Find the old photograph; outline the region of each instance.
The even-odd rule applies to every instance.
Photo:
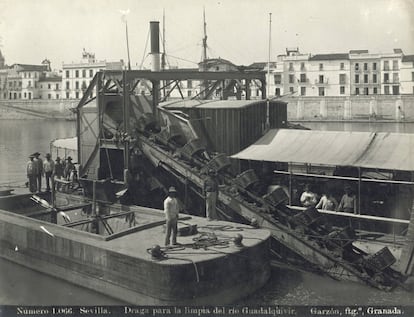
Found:
[[[36,315],[239,316],[409,316],[414,313],[414,40],[414,0],[174,0],[0,0],[0,316]]]

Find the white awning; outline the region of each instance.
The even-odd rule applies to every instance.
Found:
[[[288,162],[304,164],[343,166],[352,166],[383,169],[414,171],[414,134],[357,132],[339,131],[299,130],[279,129],[281,130],[271,130],[264,136],[252,145],[240,152],[232,156],[232,158],[248,160],[280,162]]]

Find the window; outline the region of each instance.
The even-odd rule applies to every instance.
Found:
[[[339,76],[339,80],[340,84],[346,84],[346,74],[340,74]]]
[[[355,83],[359,83],[359,75],[355,75]]]
[[[32,99],[32,95],[30,91],[28,94],[28,99]],[[20,97],[20,96],[19,95],[19,97]]]
[[[373,83],[377,83],[377,74],[373,74],[373,79],[372,77]]]
[[[341,95],[345,94],[345,86],[340,86],[340,93]]]
[[[367,71],[368,69],[368,63],[364,63],[364,71]]]
[[[24,92],[23,96],[25,99],[27,95],[26,92]]]
[[[368,83],[368,74],[364,74],[364,83]]]
[[[55,84],[55,90],[59,90],[59,84],[57,84],[59,83]]]
[[[70,82],[68,81],[66,81],[66,89],[70,89]]]
[[[31,87],[31,81],[28,81],[28,87]]]
[[[384,93],[385,95],[389,95],[390,93],[389,86],[384,86]]]
[[[294,76],[295,75],[291,74],[289,76],[289,83],[294,83]]]
[[[79,70],[75,70],[75,77],[78,78],[79,76]]]
[[[340,69],[343,70],[345,69],[344,64],[345,63],[340,63]]]
[[[77,80],[75,83],[75,89],[79,89],[79,83]]]
[[[319,96],[325,96],[325,88],[323,87],[319,87],[318,92],[319,92]]]
[[[355,90],[355,94],[358,95],[360,94],[359,88],[356,88]]]
[[[300,67],[301,71],[305,70],[305,63],[303,62],[301,62],[301,66]]]
[[[293,65],[293,63],[289,63],[289,71],[293,71],[294,70]]]
[[[281,74],[275,74],[274,77],[274,84],[281,84]]]
[[[412,77],[411,81],[414,81],[414,72],[411,73]]]
[[[320,71],[323,70],[323,65],[321,62],[319,65],[319,69]]]
[[[256,89],[256,96],[259,96],[260,94],[260,90],[258,89]]]
[[[398,83],[399,81],[399,74],[397,73],[393,73],[393,83]]]
[[[41,90],[43,87],[43,85],[40,85]]]
[[[280,96],[280,88],[276,88],[275,91],[275,96]]]
[[[294,87],[289,87],[289,89],[290,93],[294,93]]]
[[[93,71],[91,68],[89,71],[89,77],[93,77]]]
[[[384,61],[384,70],[389,70],[389,61]]]
[[[397,85],[393,86],[392,85],[393,95],[399,95],[399,86]]]
[[[378,91],[377,87],[374,87],[373,90],[373,94],[377,94],[378,92]]]
[[[306,75],[307,74],[303,73],[301,74],[300,75],[300,82],[302,83],[306,83]]]
[[[79,99],[79,92],[76,92],[75,94],[75,98],[78,99]]]
[[[389,74],[388,73],[384,73],[384,83],[388,83],[389,81]]]
[[[60,99],[60,95],[58,94],[56,94],[56,99]]]
[[[307,95],[306,94],[306,87],[301,87],[301,93],[299,93],[303,96]]]
[[[86,76],[86,71],[84,68],[82,71],[82,77],[85,78]]]
[[[192,88],[192,80],[187,80],[187,88]]]
[[[359,69],[359,63],[355,63],[355,70],[358,71]]]
[[[324,75],[319,75],[319,83],[324,83]]]
[[[398,70],[398,60],[393,60],[393,70]]]
[[[375,61],[372,66],[372,67],[374,71],[377,70],[377,64]]]
[[[51,99],[51,94],[48,94],[48,99]]]
[[[51,84],[49,82],[48,87],[48,89],[51,89]],[[49,97],[49,99],[50,99],[50,98]]]
[[[69,92],[66,92],[66,99],[69,99]]]
[[[192,91],[190,90],[187,91],[187,96],[190,97],[192,96]]]
[[[70,77],[70,73],[69,70],[66,70],[66,78],[69,78]]]
[[[369,88],[367,87],[364,88],[364,93],[365,95],[369,95]]]

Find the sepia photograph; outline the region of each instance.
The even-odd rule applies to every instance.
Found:
[[[414,314],[414,0],[71,0],[0,0],[0,316],[128,316],[407,316]]]

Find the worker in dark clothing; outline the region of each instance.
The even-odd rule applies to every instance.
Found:
[[[207,178],[206,179],[204,183],[204,189],[206,205],[206,217],[210,220],[217,219],[216,204],[218,192],[218,183],[216,177],[215,172],[213,169],[209,169]]]
[[[54,179],[58,179],[59,180],[63,179],[64,171],[64,167],[61,161],[60,157],[57,157],[55,161],[53,175]],[[57,183],[56,188],[58,190],[60,189],[61,185],[60,183]]]
[[[36,152],[32,155],[34,155],[34,161],[35,165],[37,184],[37,191],[40,192],[41,192],[42,182],[42,177],[44,173],[43,170],[43,162],[41,158],[40,157],[40,153],[38,152]]]
[[[30,155],[29,158],[30,159],[27,163],[27,169],[26,167],[27,172],[28,182],[28,186],[31,193],[36,193],[37,189],[37,180],[36,165],[34,161],[34,155]]]

